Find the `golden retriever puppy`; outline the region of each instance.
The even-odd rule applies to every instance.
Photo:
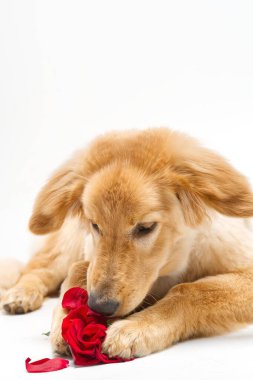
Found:
[[[247,226],[246,218],[253,216],[253,195],[246,179],[218,155],[202,147],[194,140],[182,134],[173,132],[165,128],[155,128],[143,131],[115,132],[99,137],[87,149],[77,153],[54,174],[38,195],[30,222],[30,230],[36,234],[47,234],[44,247],[36,253],[24,269],[18,283],[4,295],[3,303],[6,312],[17,313],[31,311],[40,307],[46,295],[55,291],[62,284],[62,293],[72,286],[86,287],[89,294],[89,306],[94,310],[112,317],[125,317],[116,321],[109,327],[103,349],[109,356],[119,355],[124,358],[146,355],[163,349],[178,341],[192,337],[219,334],[253,322],[253,235]],[[51,335],[52,347],[59,352],[66,352],[67,348],[61,336],[61,324],[64,313],[59,304],[54,313]]]

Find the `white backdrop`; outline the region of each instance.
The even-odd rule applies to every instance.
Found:
[[[0,0],[0,202],[1,218],[0,241],[1,245],[0,256],[14,256],[27,260],[31,237],[27,230],[27,223],[35,195],[52,170],[74,151],[96,135],[112,129],[141,128],[149,126],[168,126],[194,135],[210,147],[225,155],[240,170],[253,180],[252,156],[253,97],[253,2],[244,0],[180,0],[176,1],[168,0],[87,1],[83,0]]]

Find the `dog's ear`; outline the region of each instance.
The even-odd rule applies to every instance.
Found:
[[[81,213],[81,202],[78,200],[82,193],[84,186],[84,178],[76,169],[74,165],[72,165],[72,160],[64,165],[50,178],[48,182],[42,189],[36,199],[32,215],[29,223],[29,227],[32,232],[36,234],[44,234],[55,231],[60,228],[68,211],[71,209],[73,213]]]
[[[248,182],[246,178],[238,172],[220,156],[203,148],[197,148],[195,152],[186,159],[181,158],[172,166],[173,178],[176,194],[182,205],[182,209],[187,223],[192,226],[199,224],[202,220],[206,213],[206,205],[225,215],[237,217],[253,217],[253,195]]]

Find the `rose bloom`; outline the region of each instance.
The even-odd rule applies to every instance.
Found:
[[[69,310],[69,314],[64,318],[62,325],[62,335],[64,339],[69,346],[75,363],[77,365],[85,366],[103,363],[112,363],[125,361],[118,357],[110,358],[101,352],[102,348],[102,344],[106,336],[107,324],[107,318],[102,315],[95,313],[87,307],[88,296],[87,291],[81,288],[76,287],[68,290],[65,294],[62,301],[62,306]]]

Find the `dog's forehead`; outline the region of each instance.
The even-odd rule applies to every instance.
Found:
[[[115,168],[111,168],[95,175],[90,181],[85,189],[82,199],[86,213],[92,218],[94,214],[105,219],[120,216],[131,224],[143,214],[146,214],[160,207],[160,199],[155,187],[136,171],[129,168],[121,168],[115,171]]]
[[[145,196],[142,198],[135,189],[129,191],[122,186],[122,183],[115,184],[110,187],[104,188],[88,197],[84,197],[84,207],[87,213],[92,216],[96,215],[96,218],[103,218],[104,220],[108,220],[112,218],[118,218],[123,219],[131,224],[141,215],[149,212],[151,208],[151,204]]]

